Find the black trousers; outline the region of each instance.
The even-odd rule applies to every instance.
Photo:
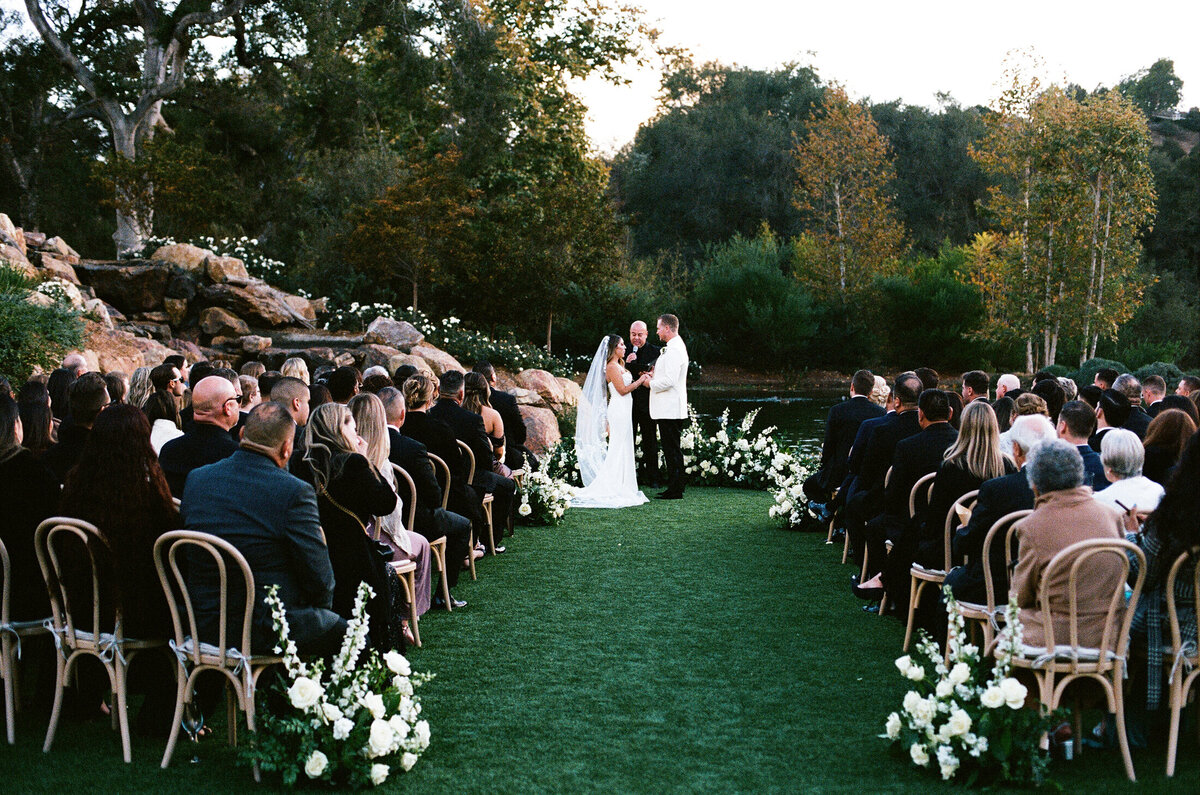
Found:
[[[468,554],[472,521],[466,517],[441,508],[437,508],[433,510],[432,526],[418,519],[414,529],[430,541],[434,541],[443,536],[446,538],[446,565],[447,585],[452,588],[457,584],[462,565]],[[436,591],[436,580],[433,587]]]
[[[500,546],[506,529],[515,509],[515,500],[516,486],[515,481],[490,471],[476,472],[475,488],[481,492],[493,495],[492,514],[492,528],[494,545]]]
[[[638,480],[640,485],[653,484],[659,482],[659,450],[658,431],[656,423],[649,415],[648,409],[642,410],[635,404],[632,415],[637,444],[642,456],[638,469]]]
[[[666,468],[668,481],[666,490],[668,494],[682,495],[685,487],[684,460],[680,445],[680,441],[684,420],[680,419],[663,419],[657,421]]]

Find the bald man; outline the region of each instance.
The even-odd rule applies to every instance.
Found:
[[[64,358],[62,365],[63,368],[71,371],[74,377],[77,378],[88,371],[88,367],[86,359],[78,352],[70,354]]]
[[[192,402],[195,419],[184,435],[165,444],[160,453],[159,460],[173,495],[181,499],[188,474],[194,469],[222,460],[238,450],[238,444],[229,433],[240,419],[240,403],[237,392],[229,380],[219,375],[210,375],[201,380],[193,387]]]
[[[642,386],[633,391],[632,417],[641,456],[638,466],[638,482],[640,486],[657,486],[660,481],[658,462],[658,449],[657,425],[649,413],[649,386]],[[648,342],[648,327],[643,321],[637,320],[630,327],[630,344],[626,357],[626,365],[634,380],[653,367],[660,354],[660,348]]]

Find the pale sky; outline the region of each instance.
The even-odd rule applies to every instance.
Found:
[[[995,96],[1006,52],[1031,46],[1046,63],[1046,74],[1057,82],[1065,78],[1086,88],[1112,84],[1164,57],[1174,60],[1176,74],[1184,81],[1183,110],[1200,105],[1200,0],[1162,0],[1148,4],[1046,0],[1010,0],[990,3],[938,0],[827,2],[768,0],[634,0],[647,10],[646,19],[661,31],[665,43],[690,49],[697,63],[711,60],[768,70],[790,61],[816,66],[822,80],[841,82],[853,97],[936,107],[936,93],[948,92],[963,105],[988,104]],[[633,85],[618,88],[592,79],[578,88],[589,109],[588,129],[597,150],[609,154],[633,138],[639,125],[654,115],[660,74],[651,69],[627,72]]]

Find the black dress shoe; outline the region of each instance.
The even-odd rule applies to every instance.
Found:
[[[876,601],[881,600],[886,590],[882,587],[877,587],[865,588],[853,583],[852,588],[854,595],[861,599]]]

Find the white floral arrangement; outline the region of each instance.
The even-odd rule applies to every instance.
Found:
[[[917,767],[937,771],[944,781],[956,780],[968,785],[1001,783],[1038,785],[1043,782],[1049,760],[1048,750],[1041,747],[1045,735],[1059,722],[1059,716],[1024,708],[1029,690],[1011,674],[1011,662],[1023,639],[1015,599],[1005,609],[1006,629],[998,639],[994,664],[989,666],[982,660],[979,647],[966,641],[964,618],[948,586],[944,590],[948,614],[952,617],[948,631],[949,664],[938,646],[923,631],[917,645],[920,661],[908,655],[896,659],[895,666],[912,687],[904,696],[901,711],[889,714],[882,737],[891,741],[894,750]]]
[[[527,473],[520,488],[521,502],[516,510],[523,523],[533,525],[556,525],[560,523],[575,492],[575,488],[565,481],[557,479],[550,474],[550,459],[546,458],[537,470]]]
[[[573,486],[582,487],[581,474],[578,465],[577,451],[573,439],[565,438],[553,444],[542,457],[541,469],[551,478],[565,482]]]
[[[430,724],[420,718],[421,704],[414,690],[434,677],[430,674],[413,672],[406,657],[392,650],[383,654],[367,649],[368,622],[365,605],[374,595],[367,583],[360,583],[343,643],[328,672],[322,659],[306,665],[297,655],[295,643],[290,640],[288,622],[276,585],[269,587],[266,598],[280,642],[274,653],[282,655],[286,673],[277,684],[284,697],[264,700],[266,708],[259,712],[259,727],[250,746],[241,752],[243,762],[256,763],[265,771],[280,773],[283,784],[291,788],[300,779],[337,787],[380,786],[395,772],[411,770],[430,743]],[[270,705],[276,702],[289,705],[281,712],[271,712]]]
[[[778,488],[780,484],[806,470],[795,454],[785,449],[774,436],[777,429],[771,425],[752,435],[752,429],[759,412],[757,409],[747,413],[737,425],[730,426],[728,407],[721,415],[715,433],[709,433],[703,429],[694,410],[689,406],[689,424],[681,436],[681,448],[684,455],[685,472],[696,485],[727,486],[768,490]]]

